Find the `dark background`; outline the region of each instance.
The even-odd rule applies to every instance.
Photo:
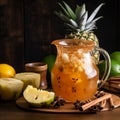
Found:
[[[24,64],[28,62],[40,61],[47,55],[54,53],[54,50],[50,44],[54,39],[59,39],[64,37],[66,31],[65,31],[63,22],[56,16],[54,15],[54,11],[60,9],[57,3],[58,2],[63,2],[60,0],[0,0],[0,63],[7,63],[15,67],[16,71],[19,72],[24,70]],[[114,51],[120,51],[120,30],[119,32],[120,25],[119,20],[120,22],[120,4],[119,0],[63,0],[65,1],[74,9],[76,6],[76,4],[83,5],[81,4],[85,3],[88,11],[89,11],[89,15],[100,3],[105,3],[105,4],[101,9],[98,14],[98,16],[103,16],[103,18],[98,21],[97,24],[98,29],[94,31],[96,32],[95,33],[99,39],[100,44],[100,48],[101,47],[105,49],[110,53]]]

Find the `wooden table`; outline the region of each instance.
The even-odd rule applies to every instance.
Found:
[[[24,110],[16,106],[16,103],[12,101],[10,102],[1,102],[0,100],[0,120],[120,120],[120,108],[115,109],[111,111],[100,112],[96,114],[77,114],[79,113],[75,114],[55,113],[48,113],[36,112]]]

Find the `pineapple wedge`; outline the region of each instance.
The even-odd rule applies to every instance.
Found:
[[[30,106],[37,107],[49,106],[54,100],[55,96],[55,93],[53,92],[49,92],[45,90],[41,90],[33,87],[34,86],[28,85],[26,89],[24,90],[23,95],[24,99],[28,102]]]

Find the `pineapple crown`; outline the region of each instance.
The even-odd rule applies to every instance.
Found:
[[[86,11],[86,7],[84,3],[82,6],[77,5],[75,11],[75,13],[67,3],[63,1],[63,5],[59,3],[58,3],[61,8],[62,8],[63,12],[61,11],[57,12],[56,10],[55,13],[56,15],[65,22],[65,26],[66,25],[68,29],[67,30],[74,32],[92,32],[93,29],[97,29],[96,25],[96,21],[100,19],[101,17],[102,19],[102,16],[95,18],[96,15],[100,9],[104,4],[105,3],[101,3],[92,13],[88,18],[88,11]]]

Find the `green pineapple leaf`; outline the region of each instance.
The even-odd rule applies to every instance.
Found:
[[[100,9],[104,4],[105,3],[101,3],[92,13],[88,18],[88,11],[86,11],[86,7],[85,3],[83,4],[81,5],[83,6],[76,5],[75,13],[67,3],[63,1],[63,4],[58,3],[59,5],[62,9],[63,10],[59,12],[55,12],[56,15],[63,20],[65,25],[67,29],[65,30],[69,31],[68,30],[72,32],[80,32],[78,33],[87,32],[91,32],[89,33],[93,32],[94,29],[97,29],[96,25],[96,21],[100,19],[101,17],[102,19],[102,16],[95,18],[96,15]]]
[[[79,9],[79,12],[77,16],[77,21],[80,21],[81,17],[85,14],[86,10],[86,7],[84,3]]]
[[[61,7],[65,14],[67,15],[69,18],[72,18],[74,20],[76,19],[76,16],[73,10],[70,8],[70,6],[68,5],[63,0],[64,6],[61,3],[58,3],[60,7]],[[65,7],[64,6],[65,6]]]
[[[103,16],[99,16],[101,17],[98,17],[92,20],[93,23],[94,21],[94,23],[98,20],[102,18],[103,18]]]
[[[81,29],[82,32],[85,28],[85,27],[87,20],[88,16],[88,12],[86,11],[82,16],[79,24],[79,28]]]
[[[95,22],[101,18],[103,17],[101,16],[97,18],[92,21],[91,22],[86,24],[85,26],[85,30],[86,30],[91,27],[94,26],[95,26]]]
[[[97,29],[96,25],[94,24],[89,28],[84,30],[87,32],[93,32],[94,29]]]
[[[69,22],[70,21],[68,17],[66,16],[61,12],[59,12],[55,11],[54,13],[60,18],[64,21]]]
[[[97,29],[96,25],[93,23],[91,23],[87,28],[86,26],[84,31],[89,32],[87,31],[91,32],[89,31],[93,32],[90,30]]]
[[[66,8],[66,10],[68,13],[71,19],[72,18],[74,20],[76,20],[76,15],[69,5],[65,2],[63,1],[64,4]]]
[[[101,3],[92,13],[88,19],[87,22],[88,23],[92,21],[100,9],[104,4],[105,3]]]
[[[78,17],[79,13],[80,13],[81,7],[78,5],[77,4],[75,11],[76,16]]]
[[[61,5],[63,4],[58,3],[59,5],[67,16],[70,17],[69,12]]]
[[[68,23],[65,23],[65,26],[71,29],[67,29],[71,31],[76,31],[76,27],[75,27],[72,25]]]
[[[69,20],[71,24],[72,25],[77,28],[78,26],[78,24],[76,23],[77,22],[72,19]]]

